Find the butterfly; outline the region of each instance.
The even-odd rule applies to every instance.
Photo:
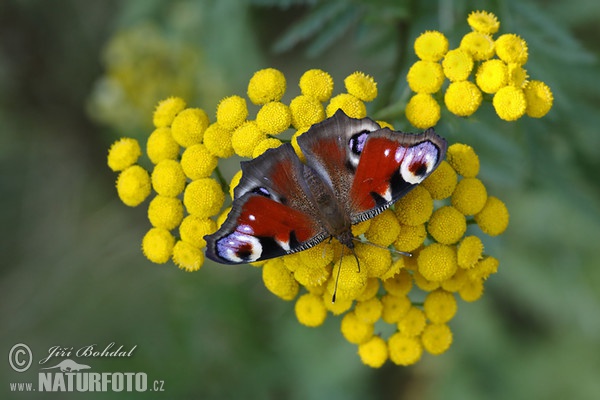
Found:
[[[225,221],[215,233],[205,237],[207,244],[206,254],[208,258],[223,264],[246,263],[268,259],[305,250],[329,238],[334,238],[350,249],[354,248],[352,225],[372,218],[388,208],[431,174],[445,157],[448,142],[431,128],[420,134],[403,133],[384,128],[369,118],[357,119],[348,117],[341,109],[331,117],[314,125],[297,139],[306,162],[301,161],[291,144],[287,143],[277,148],[268,150],[256,159],[241,163],[242,177],[235,189],[232,208]]]

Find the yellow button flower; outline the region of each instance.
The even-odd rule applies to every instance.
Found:
[[[179,234],[182,240],[191,244],[199,248],[204,248],[206,245],[205,236],[216,232],[217,228],[216,222],[208,218],[203,218],[193,215],[189,215],[184,218],[179,227]]]
[[[138,165],[134,165],[127,168],[119,174],[116,184],[118,196],[124,204],[131,207],[135,207],[144,201],[149,195],[151,191],[151,180],[147,171]]]
[[[472,235],[464,238],[459,245],[457,249],[457,260],[458,266],[464,269],[468,269],[473,268],[478,261],[482,258],[484,247],[482,242],[480,238],[476,236]]]
[[[418,308],[413,306],[409,310],[405,316],[398,321],[397,325],[399,332],[403,335],[407,337],[415,337],[421,334],[426,325],[426,319],[425,314],[422,310]]]
[[[468,270],[467,275],[470,280],[485,280],[492,274],[497,273],[499,262],[497,259],[491,256],[487,256],[476,264],[474,268]]]
[[[467,21],[473,30],[482,33],[491,35],[497,32],[500,26],[500,23],[497,18],[493,13],[484,11],[473,11],[468,15]]]
[[[147,154],[152,163],[156,164],[166,159],[175,159],[179,156],[180,148],[179,144],[173,139],[170,128],[166,127],[158,128],[151,133],[147,140],[146,149]]]
[[[288,106],[278,101],[275,101],[264,104],[258,112],[256,118],[256,123],[261,131],[267,134],[276,135],[288,129],[291,123],[291,114]]]
[[[217,166],[218,160],[207,148],[204,144],[198,144],[188,147],[183,153],[181,159],[181,166],[183,171],[187,177],[193,180],[209,177]]]
[[[454,293],[459,291],[464,285],[468,279],[467,273],[465,269],[459,268],[452,277],[441,282],[441,287],[446,291]]]
[[[320,286],[327,282],[331,276],[331,268],[319,267],[310,266],[303,263],[299,263],[299,264],[293,267],[293,271],[294,277],[298,283],[304,286],[312,286],[310,287]],[[289,268],[290,264],[289,260],[284,264]]]
[[[176,115],[181,111],[185,109],[186,105],[185,101],[178,97],[170,97],[166,99],[159,102],[154,112],[153,117],[153,123],[156,128],[166,127],[170,125],[173,121]]]
[[[232,131],[224,128],[216,122],[207,127],[204,133],[203,143],[210,153],[220,158],[230,158],[234,153],[232,142]]]
[[[349,117],[354,118],[360,119],[366,117],[366,108],[363,102],[354,96],[350,94],[346,93],[342,93],[332,98],[326,108],[326,116],[331,117],[339,109],[343,110]]]
[[[435,126],[441,117],[441,110],[438,103],[430,94],[422,93],[418,93],[413,95],[406,106],[405,113],[407,119],[414,127],[421,129],[426,129]]]
[[[411,307],[411,303],[410,299],[406,296],[395,296],[388,293],[381,298],[381,301],[383,305],[382,318],[385,322],[390,323],[396,323],[403,317],[404,317]]]
[[[388,352],[387,345],[384,339],[379,336],[372,336],[368,341],[361,343],[358,347],[358,353],[361,360],[364,364],[373,368],[379,368],[387,361],[388,357]]]
[[[426,326],[421,336],[421,339],[424,349],[432,355],[438,355],[443,353],[448,350],[452,343],[453,338],[450,328],[445,324],[431,324]]]
[[[324,305],[322,297],[310,293],[306,293],[298,298],[295,304],[295,313],[298,320],[301,324],[310,327],[317,327],[323,324],[327,316],[327,310]]]
[[[401,333],[394,333],[388,340],[388,348],[390,360],[395,364],[404,366],[413,365],[421,359],[423,348],[420,342],[417,338],[405,336]]]
[[[379,290],[380,285],[379,280],[380,279],[374,278],[369,278],[368,277],[366,286],[362,293],[355,299],[358,301],[365,301],[370,299],[376,296]]]
[[[444,74],[442,66],[438,62],[420,60],[414,63],[409,70],[407,76],[407,81],[412,91],[419,93],[434,93],[440,90],[444,80]]]
[[[152,228],[145,235],[142,242],[142,250],[147,259],[154,263],[163,264],[167,262],[171,257],[175,243],[175,239],[171,233],[168,230],[160,228]]]
[[[327,289],[330,293],[334,292],[335,283],[337,278],[337,285],[336,300],[350,300],[354,299],[362,293],[366,286],[367,280],[367,270],[363,267],[358,272],[358,266],[353,255],[346,255],[335,265],[332,274],[332,276],[328,283]],[[341,264],[341,271],[339,271],[339,280],[337,277],[340,266]]]
[[[494,109],[500,118],[507,121],[513,121],[518,119],[524,115],[526,110],[526,100],[525,95],[522,89],[511,86],[506,86],[501,89],[494,95],[493,102]]]
[[[356,303],[354,310],[356,316],[361,322],[369,324],[373,324],[379,320],[382,314],[383,305],[377,296],[365,301],[360,301]]]
[[[341,332],[348,342],[355,344],[360,344],[365,342],[369,340],[373,335],[374,328],[373,324],[364,323],[356,316],[354,312],[348,312],[343,318],[341,322]]]
[[[475,61],[481,61],[489,59],[494,56],[494,41],[489,35],[475,31],[466,34],[461,40],[460,47],[471,55]]]
[[[368,102],[374,100],[377,96],[377,84],[372,77],[361,72],[358,71],[351,74],[345,78],[344,82],[347,92],[362,101]]]
[[[416,249],[423,244],[427,236],[426,228],[424,224],[421,224],[413,226],[407,225],[402,225],[400,231],[399,235],[394,243],[394,247],[399,251],[410,252]]]
[[[170,197],[178,196],[183,190],[185,186],[186,180],[182,167],[177,161],[167,159],[158,163],[154,168],[151,176],[152,186],[159,195]]]
[[[251,157],[255,148],[259,143],[267,138],[267,135],[261,131],[255,121],[247,121],[234,131],[232,137],[232,146],[236,154],[242,157]]]
[[[224,202],[225,196],[218,182],[211,178],[203,178],[189,183],[185,189],[183,201],[188,213],[195,215],[201,218],[205,218],[213,216],[217,214],[221,208]]]
[[[174,139],[180,146],[187,147],[202,142],[204,132],[209,124],[208,116],[204,110],[197,108],[189,108],[180,112],[175,118],[171,126],[171,132]]]
[[[383,281],[383,285],[387,293],[391,294],[395,296],[403,296],[407,295],[411,290],[413,286],[411,274],[405,270],[401,270],[391,278]]]
[[[417,56],[422,60],[436,62],[443,58],[448,50],[448,40],[440,31],[426,31],[417,38],[414,43],[414,49]]]
[[[434,290],[440,287],[440,282],[427,280],[418,270],[413,273],[413,277],[415,285],[421,290],[427,292],[433,291]]]
[[[268,150],[271,149],[279,147],[282,143],[279,139],[273,138],[268,138],[264,140],[263,140],[257,144],[253,151],[252,156],[252,158],[256,158],[260,156]]]
[[[150,202],[148,209],[148,217],[151,223],[154,227],[163,228],[168,230],[172,230],[180,224],[183,218],[183,206],[181,202],[178,198],[158,195]]]
[[[526,85],[528,81],[527,79],[529,76],[526,70],[520,65],[516,63],[509,63],[507,68],[508,72],[508,84],[515,87],[523,89]]]
[[[393,278],[396,275],[403,269],[405,268],[404,257],[399,257],[399,258],[394,261],[394,259],[392,262],[389,268],[385,273],[380,275],[381,276],[377,277],[383,281]]]
[[[425,299],[424,304],[424,308],[425,314],[430,321],[437,324],[445,323],[451,320],[455,315],[457,311],[457,303],[453,294],[444,290],[438,289],[428,294]]]
[[[107,162],[112,171],[121,171],[135,164],[141,155],[141,149],[138,141],[132,138],[122,138],[111,145],[109,150]]]
[[[504,232],[508,225],[509,219],[509,214],[504,202],[493,196],[489,196],[485,205],[481,211],[474,217],[476,222],[483,232],[491,236],[497,236]]]
[[[456,172],[446,160],[443,160],[435,171],[421,183],[421,186],[428,190],[431,196],[435,200],[442,200],[451,196],[457,184],[457,176]]]
[[[472,71],[474,64],[472,56],[466,51],[460,48],[457,48],[449,51],[445,56],[442,62],[443,71],[445,76],[451,81],[462,81],[468,79],[468,78]]]
[[[391,253],[388,249],[371,246],[367,244],[359,243],[355,248],[355,252],[361,263],[361,271],[365,270],[368,277],[380,277],[388,271],[391,265]]]
[[[388,209],[383,212],[372,219],[368,230],[366,231],[365,236],[368,241],[375,244],[386,247],[393,243],[396,239],[400,231],[400,225],[393,211]]]
[[[178,240],[173,249],[173,255],[172,257],[174,262],[179,268],[189,272],[193,272],[199,270],[203,265],[205,258],[204,253],[197,247],[184,241]]]
[[[235,129],[245,121],[248,115],[248,110],[246,100],[240,96],[234,95],[222,99],[218,105],[216,113],[217,123],[222,127],[229,130]]]
[[[456,172],[466,178],[470,178],[475,177],[479,173],[480,165],[479,159],[473,148],[467,144],[457,143],[452,145],[448,148],[446,157],[448,162]]]
[[[299,289],[299,285],[294,278],[292,273],[286,268],[283,262],[279,257],[266,262],[262,268],[262,277],[266,288],[271,292],[284,300],[289,301],[294,299],[298,293]]]
[[[466,218],[462,213],[452,206],[444,206],[434,211],[427,226],[427,229],[431,236],[438,242],[444,244],[453,244],[459,241],[466,232]]]
[[[301,77],[299,82],[299,86],[303,95],[310,96],[321,102],[327,101],[332,95],[334,84],[332,77],[326,72],[319,69],[312,69],[305,72]]]
[[[422,276],[429,281],[434,282],[441,282],[451,277],[455,272],[457,268],[457,263],[456,252],[452,247],[438,243],[433,243],[420,251],[417,260],[419,271]]]
[[[351,309],[353,304],[353,300],[349,299],[345,300],[337,299],[337,297],[334,303],[332,300],[332,293],[327,290],[323,294],[323,298],[325,307],[329,311],[334,315],[340,315]]]
[[[424,188],[420,186],[417,186],[397,202],[395,204],[395,211],[398,218],[402,224],[414,226],[422,224],[428,220],[433,211],[433,201],[428,191]]]
[[[468,302],[472,302],[476,301],[482,297],[484,291],[483,279],[473,280],[468,279],[458,292],[462,300]]]
[[[324,268],[333,260],[334,254],[333,247],[326,242],[322,242],[322,243],[301,252],[297,253],[298,257],[302,263],[311,268]]]
[[[515,63],[522,65],[526,63],[528,58],[528,50],[527,43],[517,35],[513,34],[504,34],[497,38],[495,43],[496,53],[501,60],[507,63]]]
[[[369,219],[352,226],[352,233],[354,237],[357,237],[364,234],[370,229],[371,220]]]
[[[502,61],[498,59],[492,59],[484,62],[479,66],[476,75],[476,83],[483,92],[492,94],[497,92],[497,91],[508,84],[508,72],[507,65]]]
[[[325,117],[325,111],[323,105],[314,97],[305,95],[301,95],[296,97],[290,102],[291,122],[294,128],[298,129],[311,126],[316,123],[321,122]]]
[[[284,75],[279,70],[272,68],[268,68],[257,71],[250,80],[247,93],[250,100],[255,104],[262,105],[272,101],[280,101],[286,90],[286,80]]]
[[[461,81],[459,82],[452,82],[447,89],[444,96],[444,101],[449,111],[458,116],[462,116],[464,117],[472,115],[479,107],[482,100],[482,96],[478,87],[470,81]]]
[[[465,215],[473,215],[479,213],[484,206],[487,200],[487,190],[481,181],[476,178],[463,178],[457,185],[451,199],[452,206]]]
[[[525,87],[524,92],[527,104],[526,113],[529,117],[536,118],[540,118],[546,115],[552,107],[553,103],[553,95],[550,88],[543,82],[535,80],[531,80]]]

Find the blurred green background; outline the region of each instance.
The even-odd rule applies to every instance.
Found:
[[[4,0],[0,4],[0,308],[1,398],[58,398],[435,399],[599,399],[600,395],[600,128],[600,1],[530,1],[256,0],[150,1]],[[177,94],[212,115],[219,100],[226,95],[243,94],[254,70],[273,66],[286,73],[289,93],[298,94],[297,81],[304,70],[320,67],[333,75],[339,94],[344,76],[359,69],[376,77],[381,95],[370,107],[370,115],[406,102],[406,72],[414,59],[411,44],[420,32],[431,28],[445,32],[453,49],[468,30],[466,15],[477,8],[494,12],[501,20],[501,33],[516,32],[529,43],[530,57],[526,67],[531,77],[548,83],[556,96],[554,108],[543,120],[523,119],[511,124],[498,120],[489,104],[467,121],[444,113],[437,129],[452,141],[470,143],[480,155],[483,179],[491,193],[505,200],[511,213],[511,225],[503,236],[486,241],[486,250],[500,259],[500,272],[487,280],[485,297],[476,303],[459,302],[458,316],[451,322],[455,341],[448,353],[437,357],[426,355],[415,367],[401,368],[390,364],[376,371],[362,365],[353,346],[342,339],[337,318],[329,318],[323,327],[311,330],[296,323],[292,305],[266,292],[258,269],[207,264],[197,273],[183,273],[171,264],[154,266],[143,257],[139,243],[148,226],[144,206],[132,210],[119,202],[114,189],[115,174],[105,166],[108,145],[121,135],[143,139],[151,130],[151,112],[158,99]],[[132,358],[90,360],[94,371],[141,371],[164,382],[165,393],[61,394],[9,393],[9,382],[37,381],[38,361],[51,346],[78,347],[95,344],[102,348],[111,342],[136,349]],[[35,353],[33,369],[19,375],[5,362],[11,346],[22,341]]]

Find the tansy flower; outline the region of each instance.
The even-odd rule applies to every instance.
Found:
[[[472,302],[476,301],[481,298],[483,294],[484,288],[482,279],[475,280],[467,279],[458,292],[462,300],[468,302]]]
[[[403,317],[404,317],[411,307],[411,303],[410,299],[406,296],[396,296],[389,294],[385,294],[387,295],[382,296],[381,301],[383,306],[382,313],[382,318],[385,322],[390,323],[396,323]]]
[[[403,296],[408,295],[413,286],[411,274],[404,270],[400,270],[397,274],[390,278],[383,281],[383,285],[387,293],[397,296]]]
[[[364,343],[372,337],[373,335],[374,328],[373,324],[365,323],[358,318],[354,312],[348,312],[343,318],[341,322],[341,331],[343,335],[350,343],[359,344]]]
[[[461,81],[459,82],[452,82],[446,90],[444,97],[444,101],[449,111],[458,116],[462,116],[464,117],[469,116],[475,112],[479,107],[482,100],[482,96],[480,91],[475,84],[469,81]]]
[[[455,315],[457,311],[457,305],[456,300],[453,294],[440,289],[430,292],[426,297],[424,303],[424,310],[427,317],[431,322],[440,324],[450,321]]]
[[[169,197],[158,195],[150,202],[148,209],[148,217],[153,227],[163,228],[169,230],[176,228],[181,222],[183,218],[183,206],[180,199],[173,197]]]
[[[369,299],[364,301],[360,301],[356,303],[354,310],[356,317],[362,322],[369,324],[373,324],[379,320],[382,314],[383,309],[383,305],[378,297],[373,297]]]
[[[360,100],[368,102],[374,100],[377,96],[377,85],[372,77],[361,72],[356,71],[345,78],[344,82],[347,92]]]
[[[295,129],[299,129],[305,127],[309,127],[321,121],[325,118],[325,111],[323,105],[314,97],[306,95],[301,95],[294,98],[291,102],[289,107],[291,114],[291,122]]]
[[[507,85],[508,79],[508,71],[507,66],[503,61],[496,59],[488,60],[482,63],[478,68],[476,76],[476,83],[483,92],[488,93],[496,93],[501,88]]]
[[[278,101],[275,101],[264,104],[257,113],[256,120],[258,127],[263,133],[274,135],[278,134],[286,130],[291,125],[291,114],[288,106]]]
[[[422,310],[418,308],[413,306],[409,310],[404,317],[399,320],[397,324],[398,330],[402,335],[409,337],[415,337],[421,334],[426,325],[426,318],[425,314]]]
[[[433,201],[428,191],[424,188],[420,186],[417,186],[406,195],[396,202],[394,208],[399,221],[403,224],[413,226],[422,224],[428,220],[433,211]]]
[[[270,149],[279,147],[282,143],[279,139],[273,138],[268,138],[264,140],[263,140],[257,144],[253,151],[252,156],[252,158],[256,158],[263,154],[265,152]]]
[[[461,40],[460,47],[471,55],[475,61],[481,61],[489,59],[494,56],[494,42],[490,36],[486,34],[474,31],[466,34]]]
[[[369,228],[364,235],[369,242],[382,246],[388,246],[394,242],[400,232],[400,225],[392,210],[387,209],[383,212],[372,219]]]
[[[224,194],[218,182],[211,178],[202,178],[189,183],[186,188],[184,194],[183,202],[188,212],[201,218],[204,218],[216,215],[221,208],[224,202]]]
[[[412,91],[419,93],[434,93],[440,90],[441,87],[444,80],[444,73],[442,67],[439,63],[430,61],[422,61],[422,60],[414,63],[409,70],[407,76],[407,81]]]
[[[479,237],[473,235],[465,237],[460,243],[457,249],[457,260],[458,266],[464,269],[468,269],[474,267],[477,262],[482,258],[484,247]]]
[[[413,225],[415,226],[407,225],[401,225],[400,232],[394,244],[394,248],[400,251],[410,252],[416,249],[422,245],[426,239],[427,235],[425,224]]]
[[[435,126],[441,117],[441,110],[439,105],[435,99],[430,94],[422,93],[418,93],[411,97],[406,107],[405,114],[407,119],[414,127],[421,129],[426,129]]]
[[[488,34],[493,34],[497,32],[500,26],[500,23],[497,18],[493,13],[484,11],[473,11],[468,15],[467,21],[473,30],[481,33]]]
[[[464,215],[454,207],[450,206],[444,206],[434,211],[428,223],[427,228],[428,231],[437,242],[444,244],[454,244],[463,236],[466,231],[466,220]]]
[[[158,264],[166,263],[171,257],[175,243],[175,239],[171,233],[168,230],[160,228],[152,228],[145,235],[142,242],[142,250],[145,256],[151,261]]]
[[[285,264],[288,269],[293,272],[294,278],[299,284],[306,286],[321,286],[326,282],[330,282],[331,272],[331,268],[317,267],[305,264],[296,264],[293,268],[289,268],[290,264],[291,263],[287,262]],[[357,287],[355,291],[360,291],[360,287]],[[346,295],[346,286],[345,288],[344,295]]]
[[[413,278],[416,286],[423,291],[428,292],[435,290],[440,287],[440,282],[426,279],[418,270],[413,272]]]
[[[470,75],[474,65],[473,57],[466,51],[460,48],[459,48],[448,51],[442,62],[443,74],[451,81],[462,81],[468,79],[469,75]]]
[[[170,128],[166,127],[161,127],[153,131],[148,138],[146,146],[146,152],[152,163],[157,164],[161,161],[168,159],[175,159],[179,156],[180,148],[179,144],[173,139]]]
[[[451,196],[457,184],[457,173],[447,161],[443,160],[435,171],[420,184],[430,193],[430,195],[435,200],[442,200]]]
[[[483,232],[491,236],[496,236],[504,232],[508,225],[509,219],[508,211],[504,203],[494,196],[489,196],[483,209],[474,217],[476,222]]]
[[[536,118],[540,118],[546,115],[552,107],[553,101],[553,95],[549,87],[544,82],[533,80],[534,81],[529,81],[525,87],[524,92],[527,104],[526,109],[526,113],[529,117]]]
[[[472,268],[467,271],[467,275],[470,280],[484,280],[488,278],[492,274],[496,273],[499,265],[499,261],[495,258],[491,256],[487,256],[481,260]]]
[[[508,74],[508,84],[514,86],[518,88],[522,88],[526,87],[528,75],[526,70],[520,65],[516,63],[509,63],[507,68]]]
[[[376,296],[379,290],[380,286],[379,279],[375,278],[368,278],[367,283],[364,290],[363,291],[356,299],[358,301],[365,301],[370,299]]]
[[[452,247],[438,243],[433,243],[420,251],[417,261],[420,274],[426,279],[433,282],[440,282],[451,277],[455,272],[457,268],[457,263],[456,252]]]
[[[414,364],[421,359],[423,348],[420,342],[417,338],[405,336],[400,333],[394,333],[388,340],[388,348],[390,360],[394,363],[398,365],[406,366]]]
[[[312,97],[321,102],[327,101],[332,95],[334,84],[332,77],[326,72],[319,69],[312,69],[305,72],[301,77],[299,81],[299,86],[302,94],[308,96]]]
[[[426,31],[417,38],[414,43],[414,49],[417,56],[422,60],[436,62],[443,58],[448,50],[448,40],[441,32],[435,31]]]
[[[296,255],[300,262],[311,268],[323,268],[329,264],[333,259],[334,256],[333,247],[328,245],[324,242],[320,244],[298,253]]]
[[[133,165],[121,172],[118,177],[116,185],[118,195],[124,204],[134,207],[143,202],[149,195],[151,191],[151,180],[147,171],[138,165]]]
[[[366,108],[363,102],[354,96],[350,94],[346,93],[342,93],[332,98],[326,108],[326,116],[331,117],[339,109],[343,110],[349,117],[358,119],[366,117]]]
[[[199,248],[202,248],[206,246],[206,242],[204,236],[214,233],[217,229],[217,225],[212,219],[199,217],[194,215],[189,215],[184,218],[179,227],[179,234],[182,240],[191,244]]]
[[[114,171],[121,171],[135,164],[141,155],[141,149],[137,140],[130,138],[123,138],[111,145],[108,155],[108,166]]]
[[[379,336],[373,336],[368,340],[358,345],[358,353],[362,362],[366,365],[374,368],[378,368],[382,366],[387,360],[388,356],[388,350],[387,345],[384,339]]]
[[[304,325],[310,327],[316,327],[323,324],[327,316],[327,310],[324,305],[322,297],[310,293],[306,293],[298,298],[295,304],[295,313],[299,322]]]
[[[452,342],[452,334],[450,328],[445,324],[431,324],[426,326],[421,336],[421,339],[424,349],[431,354],[438,355],[443,353],[448,350]]]
[[[154,168],[151,176],[152,188],[160,195],[170,197],[175,197],[182,193],[186,183],[186,179],[181,165],[177,161],[166,159],[157,164]]]
[[[205,131],[209,124],[209,120],[207,114],[202,109],[194,108],[188,108],[177,114],[172,123],[171,128],[171,132],[175,141],[182,147],[188,147],[201,142]]]
[[[515,63],[519,65],[522,65],[526,63],[528,58],[528,50],[527,43],[517,35],[513,34],[504,34],[497,38],[495,42],[496,53],[501,60],[507,63]]]
[[[262,275],[264,284],[267,289],[277,296],[288,301],[294,299],[299,291],[299,287],[298,283],[294,278],[292,274],[285,266],[281,259],[276,258],[266,262],[262,268]]]
[[[177,114],[185,108],[186,104],[184,100],[178,97],[170,97],[166,99],[159,102],[154,112],[153,117],[153,123],[156,128],[166,127],[170,125]]]
[[[332,273],[332,278],[329,280],[327,289],[330,293],[334,294],[335,283],[337,279],[336,302],[338,299],[343,300],[351,300],[356,298],[363,291],[366,286],[367,280],[367,271],[364,267],[359,270],[355,257],[351,255],[343,256],[340,262],[336,263]],[[338,269],[342,268],[339,272],[339,278],[337,278],[338,274]]]
[[[479,159],[473,148],[467,144],[457,143],[448,147],[446,158],[448,162],[457,173],[466,178],[475,177],[479,172],[480,164]]]
[[[286,90],[286,80],[284,74],[273,68],[267,68],[256,72],[250,80],[247,93],[249,98],[254,104],[261,105],[274,101],[279,101],[282,97]]]
[[[267,134],[260,130],[257,123],[254,121],[247,121],[234,131],[232,137],[232,146],[236,154],[242,157],[251,157],[256,146],[263,140],[267,138]]]
[[[454,293],[459,291],[463,286],[467,282],[468,278],[466,270],[462,268],[458,268],[452,277],[441,282],[441,288],[449,292]]]
[[[522,89],[512,86],[505,86],[494,95],[493,102],[494,109],[500,118],[507,121],[512,121],[516,120],[525,114],[526,108],[526,100],[525,95]]]
[[[233,96],[227,97],[221,100],[217,107],[216,118],[219,125],[224,128],[232,130],[236,128],[244,122],[248,115],[246,100],[239,96],[235,95]]]
[[[451,199],[452,206],[465,215],[474,215],[481,211],[485,204],[487,199],[487,190],[481,181],[476,178],[463,178],[457,185]]]
[[[204,144],[197,144],[187,148],[183,153],[181,157],[181,167],[186,176],[192,180],[209,177],[217,166],[218,164],[218,158],[212,154]]]
[[[189,272],[193,272],[199,270],[202,266],[204,262],[204,253],[197,247],[189,243],[179,240],[175,245],[173,249],[173,261],[179,268]]]
[[[209,152],[215,156],[221,158],[227,158],[232,156],[234,152],[232,141],[233,131],[226,129],[217,123],[214,123],[207,127],[204,133],[203,143]]]

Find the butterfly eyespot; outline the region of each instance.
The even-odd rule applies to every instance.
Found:
[[[351,136],[348,142],[348,145],[352,153],[356,155],[360,155],[362,153],[364,146],[370,132],[372,131],[364,130]]]
[[[238,232],[234,232],[216,241],[216,246],[217,254],[224,259],[231,262],[249,262],[256,261],[262,255],[262,246],[259,239],[250,235]]]
[[[263,187],[256,187],[251,190],[252,193],[254,193],[270,198],[271,196],[270,192],[265,188]]]

